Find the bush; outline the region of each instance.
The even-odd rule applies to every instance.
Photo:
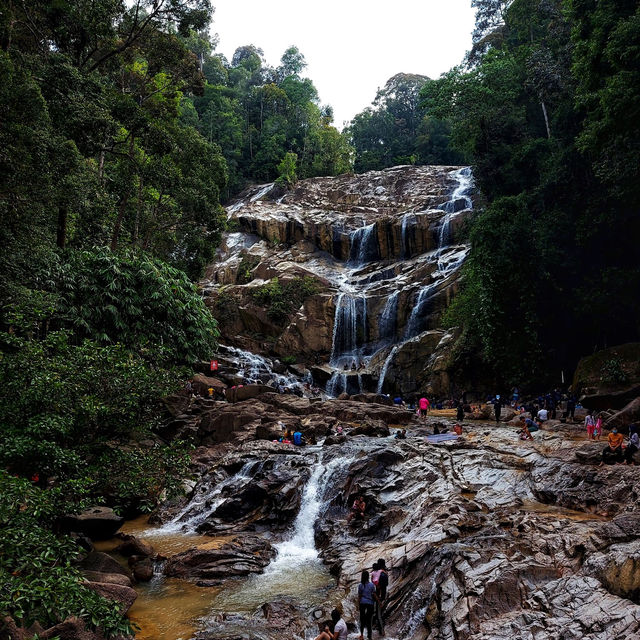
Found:
[[[274,278],[264,285],[252,292],[253,299],[260,305],[267,307],[267,314],[270,319],[279,324],[284,323],[293,312],[298,309],[307,298],[318,293],[320,288],[316,280],[308,276],[303,278],[297,277],[283,285],[280,284],[278,278]]]
[[[102,344],[121,344],[166,362],[189,363],[208,358],[216,350],[217,324],[194,285],[183,272],[145,254],[117,254],[104,247],[86,251],[69,251],[37,276],[43,293],[34,289],[22,292],[4,310],[6,325],[19,334],[34,330],[28,315],[38,314],[39,326],[45,321],[48,328],[71,330],[76,340],[90,338]],[[25,309],[26,299],[31,306]]]
[[[73,615],[82,618],[90,628],[98,627],[108,635],[133,635],[130,623],[119,611],[119,605],[106,599],[81,584],[82,577],[73,564],[78,554],[77,545],[67,536],[56,536],[52,529],[58,514],[85,506],[86,487],[76,481],[54,490],[43,490],[27,480],[13,477],[0,469],[0,528],[3,542],[0,557],[0,615],[13,617],[20,625],[29,626],[36,621],[45,627],[54,625]]]

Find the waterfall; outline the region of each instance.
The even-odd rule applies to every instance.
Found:
[[[311,474],[304,487],[300,507],[289,536],[282,542],[275,545],[276,557],[265,569],[263,574],[253,575],[244,582],[221,591],[214,601],[212,611],[221,611],[236,610],[252,612],[262,604],[279,598],[288,593],[299,599],[317,602],[320,594],[326,593],[326,588],[334,583],[319,557],[314,538],[314,527],[323,505],[330,501],[325,495],[340,473],[341,469],[347,469],[353,459],[335,455],[328,461],[316,460],[311,470]]]
[[[348,261],[350,265],[359,266],[376,260],[380,258],[377,238],[376,227],[375,223],[362,227],[350,233],[350,252]]]
[[[408,242],[407,233],[409,225],[415,226],[416,222],[415,218],[415,214],[411,213],[407,213],[402,216],[401,229],[401,235],[402,255],[403,259],[408,259],[410,256],[410,250]]]
[[[332,375],[330,379],[327,383],[325,388],[326,392],[329,396],[335,397],[339,396],[342,392],[346,391],[347,385],[347,378],[346,374],[335,371]]]
[[[216,484],[212,492],[204,485],[200,485],[197,491],[189,502],[173,519],[157,529],[151,531],[149,535],[163,535],[176,532],[195,533],[197,526],[208,519],[223,502],[222,494],[229,486],[237,484],[245,484],[255,475],[254,468],[256,464],[256,460],[245,463],[237,473]]]
[[[365,296],[356,297],[341,292],[337,297],[332,340],[331,365],[335,367],[345,365],[350,366],[353,360],[358,360],[361,356],[360,347],[368,342],[367,311],[367,300]]]
[[[385,361],[380,374],[378,382],[377,393],[382,393],[383,389],[384,382],[387,374],[388,369],[394,357],[400,346],[401,345],[395,345],[390,352]]]
[[[431,283],[421,288],[418,295],[405,330],[404,338],[407,339],[414,337],[421,332],[421,326],[424,320],[424,314],[426,310],[427,302],[433,297],[432,293],[439,283],[438,281],[434,283]]]
[[[452,177],[457,180],[458,184],[454,189],[448,201],[441,205],[441,209],[446,212],[441,221],[438,231],[438,244],[436,255],[438,262],[438,271],[445,274],[450,273],[458,268],[464,259],[466,253],[461,260],[450,263],[445,262],[441,258],[444,249],[448,247],[451,243],[451,221],[459,211],[472,208],[472,201],[469,194],[473,188],[474,182],[470,167],[464,167],[464,168],[456,170],[451,173]]]
[[[249,201],[254,202],[258,200],[268,193],[273,187],[275,183],[270,183],[265,185],[258,190],[254,195],[252,195]]]
[[[233,361],[238,370],[238,374],[241,376],[249,383],[263,382],[271,380],[276,381],[284,380],[285,387],[294,387],[300,385],[301,381],[298,377],[290,374],[277,374],[273,372],[273,362],[269,359],[254,353],[234,347],[220,345],[220,350],[224,353],[229,355],[229,359]]]
[[[384,308],[379,321],[379,340],[393,339],[394,338],[397,326],[398,298],[399,296],[399,291],[395,291],[392,295],[387,298]]]

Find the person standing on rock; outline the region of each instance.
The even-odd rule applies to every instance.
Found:
[[[346,623],[342,617],[341,613],[338,609],[334,609],[331,613],[331,617],[334,624],[334,628],[330,638],[333,640],[347,640],[348,636],[348,631]]]
[[[588,438],[592,441],[594,438],[595,421],[590,411],[586,415],[584,423],[587,431]]]
[[[424,396],[419,399],[419,409],[420,417],[424,419],[427,417],[429,408],[429,400],[425,397]]]
[[[603,425],[602,416],[600,415],[597,419],[595,423],[594,432],[594,440],[600,440],[600,436],[602,435],[602,431]]]
[[[375,610],[376,623],[381,635],[384,635],[384,625],[382,615],[382,607],[387,595],[388,579],[388,574],[386,568],[386,564],[384,559],[379,559],[376,564],[378,572],[378,577],[376,585],[377,603]]]
[[[457,402],[456,409],[456,418],[458,422],[461,422],[464,418],[464,411],[462,399]]]
[[[502,402],[501,398],[499,394],[498,393],[495,397],[494,405],[495,419],[496,423],[499,423],[502,409]]]
[[[361,581],[358,587],[358,600],[360,616],[360,633],[359,640],[364,640],[364,630],[367,630],[368,639],[372,640],[372,619],[374,611],[374,606],[376,601],[380,607],[380,601],[376,592],[376,587],[369,579],[369,572],[365,569],[361,575]]]

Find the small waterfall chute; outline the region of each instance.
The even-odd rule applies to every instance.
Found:
[[[359,266],[379,259],[380,255],[377,236],[376,224],[374,223],[355,230],[350,235],[350,250],[348,263],[355,266]]]
[[[390,340],[394,338],[397,327],[397,320],[399,291],[395,291],[392,295],[387,298],[384,308],[379,321],[379,340]]]

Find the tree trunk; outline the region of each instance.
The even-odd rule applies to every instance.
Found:
[[[544,100],[540,99],[540,102],[542,110],[544,117],[545,123],[548,139],[551,139],[551,134],[549,122],[548,115],[546,107]]]
[[[117,217],[114,226],[110,246],[111,250],[114,251],[117,249],[122,223],[129,199],[129,193],[127,192],[121,199]],[[133,165],[134,137],[132,133],[129,148],[129,158]]]
[[[129,195],[127,193],[122,199],[120,203],[118,214],[114,226],[110,246],[111,250],[114,251],[117,249],[121,227],[124,216],[129,199]]]
[[[66,244],[67,223],[68,217],[68,211],[66,206],[60,206],[58,210],[57,233],[57,241],[56,243],[59,248],[64,249]]]

